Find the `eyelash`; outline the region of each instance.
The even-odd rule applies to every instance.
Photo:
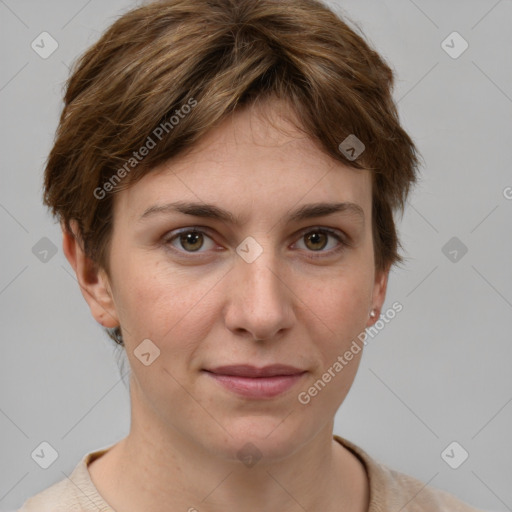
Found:
[[[324,255],[332,256],[337,254],[346,249],[350,245],[345,238],[332,229],[321,227],[317,228],[309,228],[305,231],[302,231],[299,237],[299,240],[311,233],[321,233],[329,235],[335,238],[340,243],[338,247],[329,251],[322,251],[324,250],[317,251],[321,254],[314,254],[307,257],[311,259],[316,259],[328,257]],[[194,252],[191,252],[179,250],[171,246],[172,242],[183,234],[191,233],[202,234],[211,239],[207,232],[199,227],[189,227],[181,230],[170,236],[165,236],[163,240],[164,245],[174,252],[177,252],[181,254],[194,255]],[[308,251],[313,253],[316,251]]]

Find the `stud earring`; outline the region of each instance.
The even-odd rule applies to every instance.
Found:
[[[376,316],[376,313],[374,309],[372,309],[369,314],[370,317],[373,318]]]

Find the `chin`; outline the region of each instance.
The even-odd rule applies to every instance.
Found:
[[[268,461],[276,462],[291,455],[306,441],[307,433],[295,423],[291,422],[288,416],[289,411],[285,411],[280,415],[251,414],[223,423],[229,425],[226,429],[230,434],[225,439],[229,453],[228,458],[241,460],[245,456],[258,458],[263,457]]]

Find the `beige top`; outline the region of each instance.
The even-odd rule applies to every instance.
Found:
[[[370,491],[370,504],[367,512],[482,512],[457,499],[448,493],[431,487],[412,477],[393,470],[381,464],[374,460],[360,448],[335,434],[333,438],[353,453],[362,461],[368,476]],[[87,466],[91,462],[105,453],[110,447],[85,454],[68,479],[64,479],[58,482],[27,500],[18,512],[115,512],[104,500],[98,492],[91,479]]]

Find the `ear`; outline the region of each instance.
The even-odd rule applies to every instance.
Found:
[[[390,268],[388,267],[387,269],[380,271],[376,272],[375,279],[372,296],[372,301],[369,308],[374,310],[376,314],[374,318],[370,317],[367,322],[366,327],[373,325],[379,319],[382,307],[385,300],[388,280]]]
[[[90,309],[93,316],[102,326],[110,328],[117,327],[120,323],[117,315],[109,281],[106,272],[85,255],[81,241],[78,225],[75,220],[71,220],[70,225],[73,232],[68,231],[62,221],[61,226],[63,234],[63,251],[67,259],[75,271],[76,277],[82,293]]]

